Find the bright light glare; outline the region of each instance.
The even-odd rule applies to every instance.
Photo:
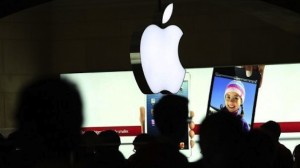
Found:
[[[141,60],[142,66],[145,76],[147,82],[150,88],[153,93],[157,93],[163,90],[167,90],[173,93],[177,93],[181,85],[185,75],[185,71],[180,62],[178,54],[178,49],[179,41],[183,33],[180,28],[174,25],[170,26],[165,29],[162,29],[155,25],[149,25],[145,30],[142,36],[140,48]]]

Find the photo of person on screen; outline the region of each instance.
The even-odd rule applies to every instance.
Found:
[[[249,131],[250,129],[248,123],[243,119],[244,113],[243,102],[244,104],[246,92],[245,89],[245,88],[242,82],[237,80],[233,80],[229,82],[225,89],[224,96],[224,104],[226,105],[221,105],[220,113],[221,112],[228,112],[240,118],[243,122],[243,128],[246,130],[244,131]]]

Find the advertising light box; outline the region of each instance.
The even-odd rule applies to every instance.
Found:
[[[146,99],[152,96],[146,95],[141,92],[136,82],[132,71],[119,71],[117,72],[101,72],[61,74],[61,78],[66,79],[74,83],[79,89],[83,102],[84,121],[82,131],[92,130],[99,132],[108,129],[112,129],[118,132],[121,137],[121,145],[120,149],[126,158],[130,156],[133,152],[133,147],[131,144],[134,138],[143,131],[147,132],[147,119],[141,120],[140,116],[142,108],[147,114],[147,108],[151,108]],[[272,120],[280,123],[283,132],[281,141],[292,151],[296,144],[292,141],[286,142],[289,137],[300,138],[300,113],[298,110],[298,106],[300,99],[300,89],[299,85],[300,75],[300,64],[280,64],[276,65],[266,65],[264,69],[261,84],[256,93],[255,88],[247,93],[248,88],[253,87],[245,81],[241,81],[245,84],[245,103],[250,100],[252,101],[256,100],[255,106],[250,106],[244,109],[251,109],[251,115],[248,110],[244,110],[244,116],[247,116],[247,121],[250,127],[256,127],[267,121]],[[197,135],[198,128],[201,122],[206,116],[208,111],[214,68],[187,68],[186,73],[188,74],[182,87],[184,90],[182,94],[189,98],[189,109],[194,112],[193,120],[196,125],[195,131]],[[199,146],[197,144],[189,150],[182,151],[189,159],[189,161],[194,161],[201,158]],[[217,103],[214,108],[218,111],[218,108],[225,104],[221,101],[213,101]],[[198,140],[198,135],[193,138],[196,143]],[[222,101],[225,93],[220,93]],[[256,97],[250,98],[251,94],[256,94]],[[230,82],[226,78],[223,84]],[[148,100],[149,101],[155,101],[155,95],[153,99]],[[146,128],[141,127],[143,124]]]

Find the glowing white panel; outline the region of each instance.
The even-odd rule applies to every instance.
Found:
[[[163,90],[167,90],[173,93],[177,93],[181,85],[185,75],[185,71],[181,64],[179,60],[178,51],[178,47],[181,36],[182,37],[183,33],[180,28],[174,25],[170,26],[165,29],[162,29],[155,25],[149,25],[145,30],[142,36],[140,49],[142,66],[145,76],[147,82],[150,88],[153,93],[157,93]]]

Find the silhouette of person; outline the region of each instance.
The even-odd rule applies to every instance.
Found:
[[[107,130],[100,132],[98,135],[98,145],[101,145],[101,149],[103,147],[108,148],[114,150],[119,150],[119,146],[121,145],[121,140],[119,135],[116,131],[112,130]]]
[[[210,168],[225,167],[239,167],[243,166],[243,161],[245,153],[246,145],[245,137],[247,132],[243,131],[242,121],[233,115],[229,113],[214,113],[207,116],[201,123],[199,133],[199,144],[203,158],[196,163],[193,164],[199,165]]]
[[[267,133],[268,133],[271,138],[272,138],[273,142],[276,146],[274,165],[274,168],[289,168],[293,167],[294,162],[293,160],[293,156],[290,150],[278,141],[281,133],[281,129],[279,124],[277,122],[270,120],[260,126],[261,129]]]
[[[300,144],[296,145],[296,146],[293,151],[294,161],[294,163],[293,168],[300,168]]]
[[[98,136],[97,150],[95,160],[95,165],[99,167],[116,168],[120,168],[125,166],[126,162],[126,160],[123,154],[119,151],[119,147],[121,144],[120,136],[119,135],[116,131],[112,130],[106,130],[99,133]]]
[[[78,147],[80,140],[81,132],[80,132],[83,119],[82,112],[82,104],[80,95],[75,85],[65,80],[54,77],[50,77],[36,80],[24,87],[19,98],[15,119],[16,119],[17,127],[16,136],[20,144],[20,150],[23,154],[22,162],[18,163],[27,163],[22,167],[74,167],[73,156],[74,150]],[[34,159],[30,153],[35,153]],[[30,159],[30,165],[28,162]]]
[[[134,138],[133,142],[134,150],[133,148],[134,153],[128,157],[130,158],[127,159],[127,163],[128,167],[131,167],[131,164],[135,162],[136,153],[139,153],[140,150],[144,150],[142,149],[148,146],[147,145],[151,144],[149,143],[154,143],[155,141],[155,137],[149,134],[143,133],[142,133],[138,135]]]
[[[274,165],[275,154],[276,148],[271,138],[266,132],[261,129],[257,128],[256,128],[252,130],[247,135],[246,139],[247,141],[246,157],[243,157],[245,165],[256,168],[272,168]]]
[[[93,131],[87,131],[83,133],[81,137],[81,142],[80,147],[76,150],[75,155],[76,160],[76,164],[81,165],[83,166],[81,167],[89,167],[89,164],[91,164],[94,162],[95,158],[97,141],[98,141],[98,135]]]
[[[142,148],[148,144],[154,142],[154,137],[152,135],[144,133],[137,135],[134,140],[133,142],[134,148],[133,150],[136,152],[137,152]]]
[[[188,129],[188,115],[189,111],[188,106],[188,99],[182,96],[170,94],[166,94],[153,106],[153,114],[155,122],[160,134],[156,139],[154,143],[150,143],[143,148],[136,152],[135,161],[131,166],[135,168],[151,168],[155,167],[159,168],[166,167],[188,167],[188,161],[186,157],[179,151],[180,147],[180,143],[186,136]]]

